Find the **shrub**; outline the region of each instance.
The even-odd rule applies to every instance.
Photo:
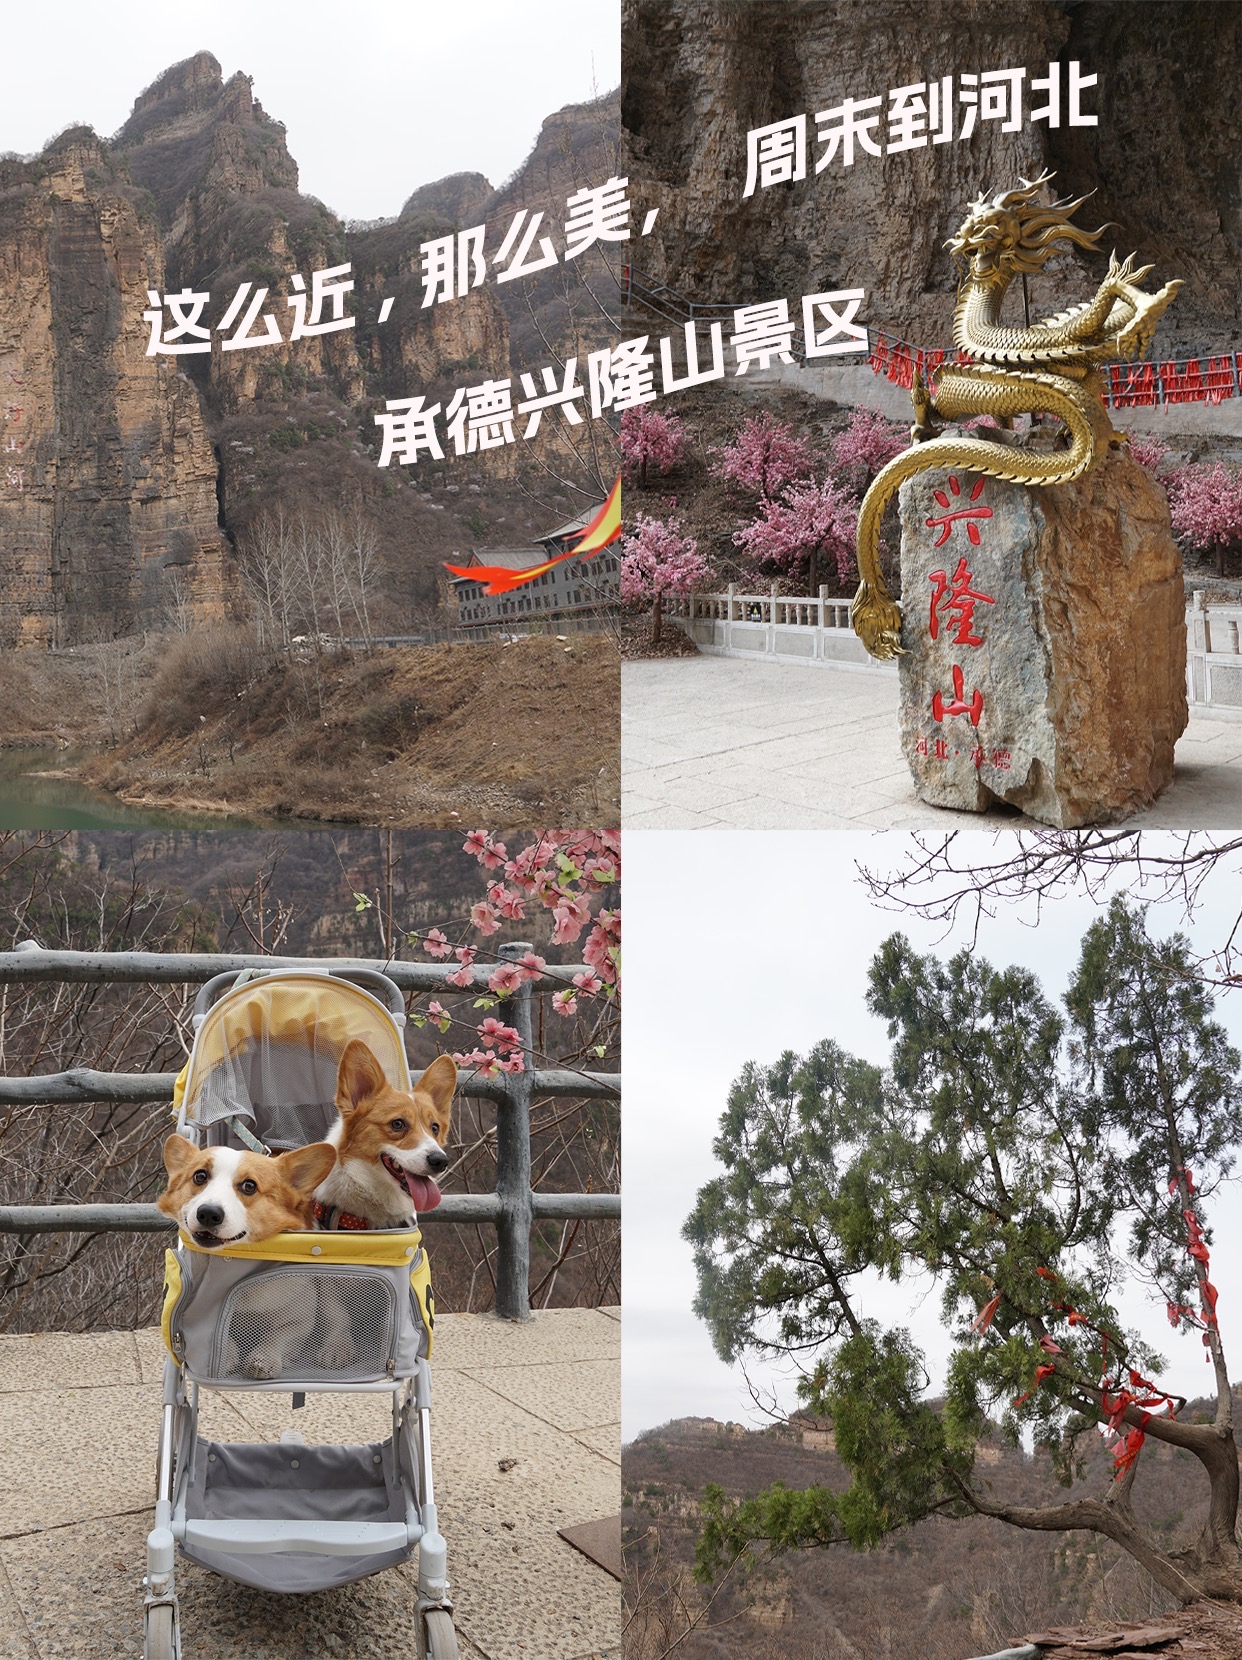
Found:
[[[622,417],[618,439],[624,470],[632,475],[636,470],[641,486],[645,487],[649,470],[662,474],[670,472],[684,461],[689,437],[682,422],[676,416],[668,416],[645,407],[627,409]]]
[[[680,522],[675,518],[665,522],[650,516],[638,514],[633,530],[622,542],[621,573],[621,597],[626,604],[651,604],[653,621],[652,643],[660,643],[663,599],[668,594],[686,594],[707,580],[710,574],[708,563],[698,551],[696,538],[682,534]]]
[[[874,409],[858,408],[853,411],[849,424],[833,440],[833,458],[836,467],[852,486],[862,491],[885,464],[908,447],[908,436],[905,430]]]
[[[1202,553],[1215,553],[1217,574],[1224,576],[1226,554],[1242,546],[1242,475],[1218,463],[1211,467],[1193,465],[1175,469],[1162,479],[1170,504],[1173,531],[1189,548]]]
[[[223,713],[253,682],[264,663],[253,627],[219,622],[171,638],[158,667],[143,716],[143,725],[153,727],[163,735],[198,730],[201,716]]]
[[[1169,447],[1152,434],[1139,434],[1131,437],[1129,451],[1132,457],[1143,467],[1154,474],[1169,452]]]
[[[711,453],[720,457],[718,476],[765,501],[774,498],[783,487],[796,479],[808,478],[813,471],[814,452],[807,442],[797,437],[789,425],[777,421],[767,412],[746,419],[731,443],[714,448]]]
[[[855,542],[857,530],[858,502],[846,487],[830,477],[818,485],[813,479],[788,487],[779,501],[763,501],[758,518],[734,534],[734,543],[745,550],[756,564],[805,584],[803,591],[814,594],[818,588],[820,554],[826,554],[834,561],[839,582],[844,585],[855,572]]]

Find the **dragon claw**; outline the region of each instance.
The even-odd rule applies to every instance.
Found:
[[[874,591],[867,582],[862,581],[850,608],[850,623],[870,655],[882,661],[905,653],[900,641],[902,617],[899,606],[891,599]]]

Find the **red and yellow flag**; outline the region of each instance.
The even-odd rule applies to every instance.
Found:
[[[444,568],[455,576],[485,583],[483,594],[490,596],[504,594],[532,581],[567,559],[591,556],[617,540],[621,534],[621,479],[619,474],[602,507],[585,529],[578,543],[567,551],[533,567],[518,571],[499,566],[479,565],[472,567],[457,567],[446,564]]]

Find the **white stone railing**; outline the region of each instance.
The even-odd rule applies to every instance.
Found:
[[[830,596],[822,585],[818,597],[782,595],[774,585],[767,593],[746,593],[732,585],[724,592],[668,598],[665,615],[676,619],[704,653],[736,657],[799,662],[815,665],[862,668],[892,674],[896,664],[878,662],[869,657],[849,626],[849,600]],[[1242,605],[1206,604],[1201,593],[1195,592],[1187,609],[1187,685],[1192,708],[1228,714],[1242,714]]]
[[[1193,708],[1242,714],[1242,604],[1205,603],[1202,592],[1194,592],[1187,610],[1188,645],[1187,662],[1188,697]]]
[[[870,658],[849,625],[850,600],[830,596],[823,585],[817,597],[782,595],[774,584],[767,593],[744,593],[731,584],[726,592],[669,598],[665,605],[666,615],[676,618],[704,653],[747,658],[764,658],[895,672],[895,664],[881,664]]]

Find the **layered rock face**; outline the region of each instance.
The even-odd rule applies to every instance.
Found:
[[[1171,534],[1167,501],[1158,484],[1123,450],[1113,451],[1086,477],[1056,488],[1031,488],[964,471],[928,471],[901,487],[903,613],[900,724],[902,744],[920,798],[937,806],[980,812],[999,799],[1058,829],[1107,822],[1147,807],[1172,780],[1174,745],[1187,723],[1186,636],[1181,558]]]
[[[90,133],[67,133],[37,162],[0,165],[0,645],[64,645],[131,632],[175,600],[202,618],[223,611],[225,539],[218,525],[215,459],[196,392],[171,359],[147,358],[146,289],[162,286],[163,266],[158,228],[142,195],[127,184]]]
[[[488,284],[453,302],[424,308],[420,243],[486,219],[493,248],[517,201],[563,218],[564,179],[592,121],[616,133],[616,100],[550,117],[529,164],[500,192],[480,175],[459,175],[415,191],[396,220],[350,228],[320,202],[302,194],[283,126],[264,111],[244,73],[225,81],[216,58],[202,52],[165,72],[138,98],[126,126],[106,145],[87,129],[69,131],[32,162],[0,161],[0,645],[67,645],[159,624],[170,604],[201,618],[220,614],[239,597],[234,551],[265,511],[315,517],[352,503],[374,529],[391,624],[433,597],[440,560],[479,535],[477,516],[459,528],[449,512],[434,513],[398,467],[380,471],[374,414],[384,399],[416,395],[445,404],[459,385],[537,366],[555,353],[511,362],[509,316],[532,316],[563,356],[573,351],[556,297]],[[292,276],[350,264],[354,328],[290,341]],[[210,353],[147,357],[149,289],[168,294],[186,287],[212,296],[200,320],[214,329]],[[216,326],[243,282],[265,287],[283,338],[259,349],[224,352]],[[488,452],[485,482],[503,491],[520,464],[516,448]],[[554,448],[559,429],[547,421],[538,444]],[[382,300],[394,301],[384,326],[377,324]],[[606,178],[593,164],[578,185]]]
[[[635,199],[661,210],[657,228],[633,258],[693,300],[739,303],[840,288],[866,288],[868,321],[920,342],[946,343],[957,276],[943,244],[976,194],[1055,170],[1055,190],[1076,196],[1096,192],[1077,217],[1087,228],[1113,222],[1101,249],[1138,250],[1161,274],[1187,280],[1159,335],[1162,350],[1226,344],[1242,325],[1242,208],[1234,160],[1241,139],[1235,91],[1242,62],[1242,13],[1237,8],[1179,2],[1150,6],[1095,0],[1090,5],[1014,0],[799,0],[625,0],[623,27],[623,136]],[[970,138],[876,156],[859,149],[849,167],[838,158],[817,176],[816,112],[879,96],[880,140],[886,140],[891,89],[952,75],[955,104],[962,75],[1021,67],[1034,77],[1073,60],[1099,80],[1082,99],[1095,127],[979,121]],[[744,195],[748,132],[801,113],[808,114],[808,177]],[[1103,261],[1076,254],[1058,258],[1029,284],[1032,316],[1081,300]]]

